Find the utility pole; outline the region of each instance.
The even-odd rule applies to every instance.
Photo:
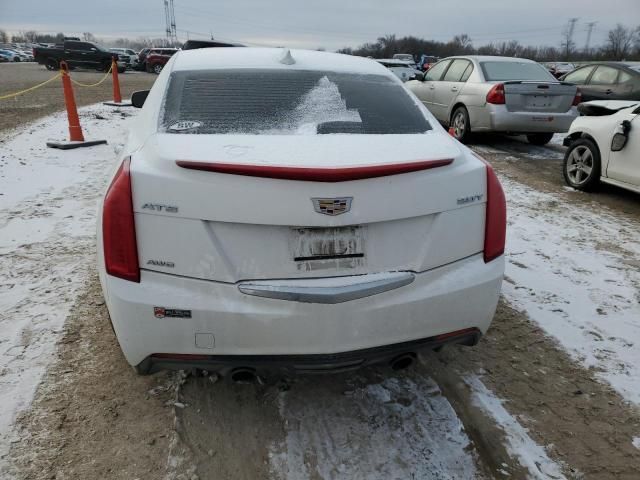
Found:
[[[595,22],[591,22],[587,23],[587,35],[585,47],[585,54],[589,55],[590,49],[589,51],[591,37],[593,29],[597,22],[593,21]]]
[[[574,45],[573,40],[573,35],[575,30],[575,26],[579,18],[573,17],[575,18],[570,18],[567,25],[564,29],[562,33],[564,38],[563,46],[565,50],[565,61],[568,61],[572,50]]]
[[[164,0],[165,17],[166,29],[165,29],[167,41],[169,45],[175,45],[177,42],[177,34],[175,17],[174,8],[174,0]]]

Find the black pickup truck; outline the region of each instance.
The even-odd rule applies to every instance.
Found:
[[[112,52],[93,43],[76,40],[65,40],[63,44],[59,44],[52,47],[34,47],[33,52],[35,61],[46,66],[50,70],[58,70],[62,60],[66,61],[70,68],[83,68],[94,69],[105,72],[109,70],[113,57],[119,58],[117,54]],[[122,74],[125,70],[125,66],[118,66],[118,72]]]

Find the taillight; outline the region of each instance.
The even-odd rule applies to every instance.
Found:
[[[573,100],[572,106],[576,106],[580,104],[582,101],[582,96],[581,92],[579,88],[577,88],[577,90]]]
[[[484,260],[486,264],[504,254],[506,233],[506,201],[503,189],[491,165],[484,161],[486,166],[487,184],[487,193],[484,250]]]
[[[130,169],[130,158],[125,158],[118,170],[106,194],[103,207],[102,225],[103,235],[103,245],[106,271],[110,275],[134,282],[139,282],[140,278],[132,197]]]
[[[493,86],[487,94],[486,99],[487,103],[494,104],[506,104],[504,86],[501,82]]]

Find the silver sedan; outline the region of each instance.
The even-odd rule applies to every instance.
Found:
[[[502,132],[516,134],[526,134],[529,142],[539,145],[548,144],[554,133],[567,131],[578,114],[576,106],[580,101],[580,93],[575,85],[558,81],[541,65],[531,60],[508,57],[480,56],[463,56],[443,59],[426,72],[405,84],[424,104],[439,121],[452,127],[454,136],[461,141],[467,140],[471,132]]]

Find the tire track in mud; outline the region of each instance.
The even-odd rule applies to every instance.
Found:
[[[190,379],[181,387],[180,400],[187,407],[178,411],[180,436],[188,446],[194,458],[200,478],[210,478],[214,472],[221,478],[248,479],[374,479],[378,478],[463,479],[491,478],[455,412],[434,381],[429,378],[423,368],[418,366],[404,373],[393,372],[388,368],[369,368],[355,373],[313,377],[299,377],[277,381],[276,377],[263,384],[231,384],[227,382],[212,384],[207,377]]]

